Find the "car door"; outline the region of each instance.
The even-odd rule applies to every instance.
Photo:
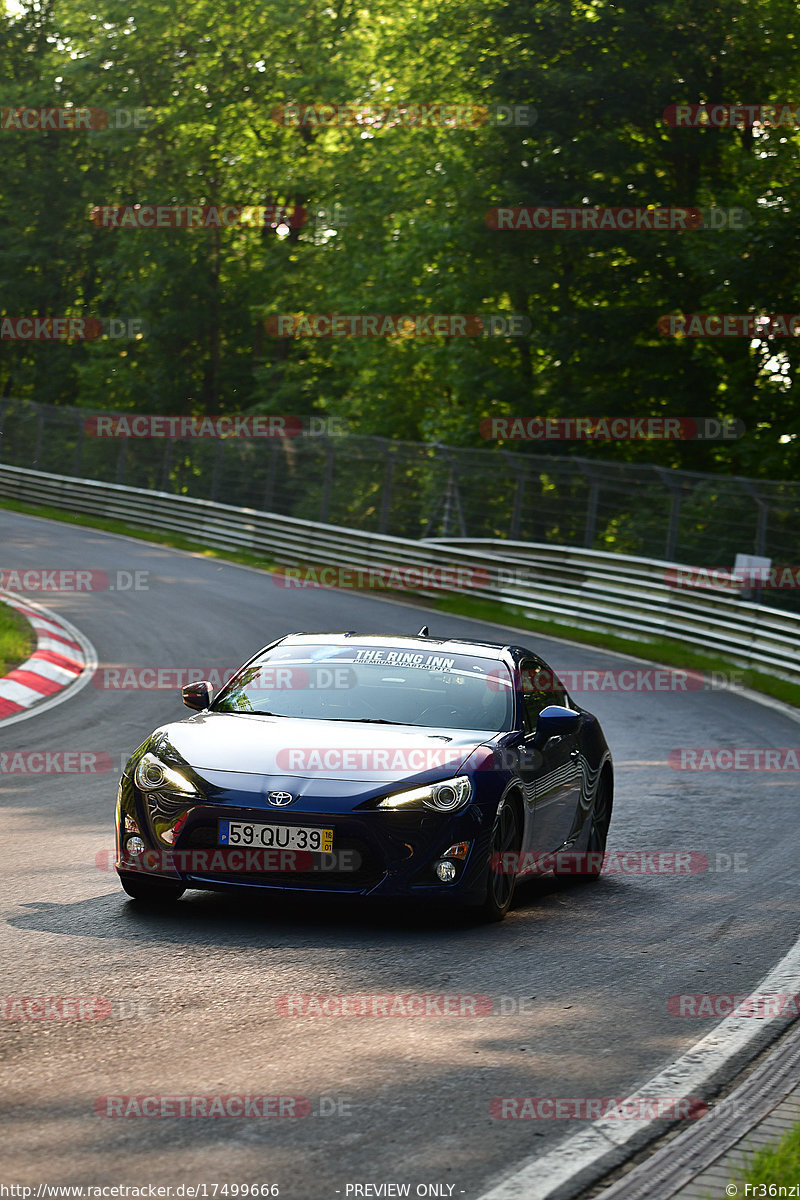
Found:
[[[566,696],[558,680],[541,660],[526,658],[520,664],[524,727],[524,749],[528,750],[528,764],[523,751],[520,770],[526,785],[527,799],[533,794],[533,816],[530,845],[526,849],[547,852],[555,851],[566,843],[572,831],[581,796],[580,729],[570,734],[551,737],[546,744],[537,746],[539,754],[535,754],[533,745],[539,713],[550,705],[567,706]]]

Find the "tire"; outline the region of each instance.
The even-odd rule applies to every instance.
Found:
[[[590,819],[590,828],[585,853],[589,855],[603,855],[605,851],[612,810],[611,788],[609,783],[608,776],[604,773],[598,781]],[[554,873],[563,878],[570,877],[581,881],[590,881],[598,879],[602,872],[602,863],[589,858],[585,870],[566,873]]]
[[[186,889],[182,885],[131,876],[120,876],[120,882],[123,889],[129,896],[143,904],[154,906],[166,906],[180,899]]]
[[[492,861],[495,855],[504,855],[511,852],[519,853],[521,841],[520,820],[516,804],[509,799],[500,809],[493,828],[489,857],[487,880],[487,894],[481,910],[482,918],[488,922],[499,922],[504,919],[511,905],[515,890],[516,878],[514,873],[493,870]]]

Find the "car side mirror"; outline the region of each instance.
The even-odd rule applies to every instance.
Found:
[[[210,706],[213,698],[213,689],[209,681],[202,681],[186,685],[181,690],[182,701],[187,707],[199,711],[207,710]]]
[[[582,720],[582,714],[566,707],[555,705],[551,705],[544,708],[539,714],[536,727],[534,744],[538,747],[543,747],[551,738],[571,734],[577,730]]]

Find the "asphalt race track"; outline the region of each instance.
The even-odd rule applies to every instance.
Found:
[[[593,885],[538,880],[521,890],[506,923],[488,927],[456,914],[274,897],[256,900],[193,892],[167,913],[140,912],[104,866],[113,845],[112,814],[119,763],[156,725],[188,714],[174,692],[90,686],[51,711],[0,728],[0,752],[85,751],[110,755],[114,767],[96,774],[0,774],[0,857],[2,861],[2,993],[4,997],[105,997],[112,1015],[101,1019],[1,1019],[5,1176],[18,1184],[168,1185],[276,1184],[286,1200],[381,1195],[354,1185],[438,1185],[429,1195],[478,1197],[521,1159],[552,1148],[575,1129],[576,1122],[497,1120],[489,1112],[495,1097],[625,1097],[714,1027],[718,1019],[671,1016],[667,998],[680,993],[748,993],[798,937],[797,782],[792,772],[675,771],[667,762],[676,747],[792,747],[800,744],[800,726],[784,714],[728,690],[576,694],[602,721],[616,764],[616,795],[609,849],[698,852],[725,869],[685,874],[612,874]],[[325,590],[286,590],[254,570],[0,510],[2,567],[75,567],[148,572],[147,589],[30,595],[86,633],[105,667],[235,667],[263,644],[287,632],[348,629],[405,634],[428,622],[432,634],[514,640],[514,634],[369,596]],[[297,994],[477,994],[494,998],[493,1014],[479,1017],[300,1018],[281,1015],[279,997]],[[311,1101],[310,1115],[279,1118],[107,1117],[102,1096],[304,1096]],[[622,666],[618,656],[519,634],[559,670]]]

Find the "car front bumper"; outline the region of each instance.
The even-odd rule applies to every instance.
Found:
[[[188,888],[223,890],[237,889],[286,890],[316,893],[478,903],[484,900],[492,821],[476,801],[454,814],[441,814],[427,810],[408,812],[362,809],[346,812],[274,812],[231,804],[199,804],[189,810],[172,847],[159,838],[140,792],[124,779],[117,819],[117,873],[122,877],[179,883]],[[321,827],[333,829],[333,854],[326,855],[302,851],[269,851],[219,845],[218,821],[223,820]],[[456,877],[448,883],[438,880],[434,865],[444,857],[447,849],[461,842],[468,846],[463,857],[447,856],[456,867]],[[146,850],[138,856],[127,852],[126,845],[132,835],[131,824]],[[126,829],[125,814],[133,818]]]

